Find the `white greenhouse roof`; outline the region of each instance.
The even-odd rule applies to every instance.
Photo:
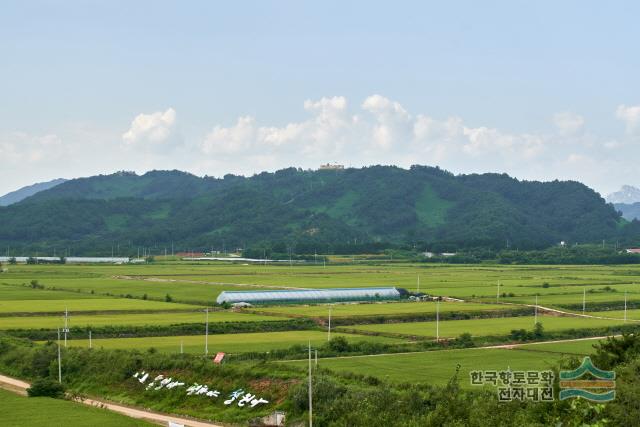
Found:
[[[252,291],[224,291],[220,293],[217,299],[217,303],[236,303],[240,302],[255,303],[260,303],[298,301],[325,301],[329,300],[354,301],[380,298],[385,299],[400,298],[400,292],[394,287],[373,287],[369,288],[338,288],[328,289],[282,290]]]

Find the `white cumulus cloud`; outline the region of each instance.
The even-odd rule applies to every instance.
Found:
[[[577,133],[584,127],[585,121],[583,117],[575,113],[566,111],[568,112],[564,112],[556,113],[553,117],[553,121],[555,125],[561,134],[566,135],[572,135]]]
[[[8,191],[19,185],[15,178],[23,173],[25,165],[37,172],[38,179],[92,175],[125,169],[141,172],[151,169],[183,169],[197,174],[219,176],[229,173],[248,174],[288,167],[317,168],[321,163],[334,162],[356,167],[374,164],[393,164],[404,167],[414,164],[436,165],[456,173],[505,172],[522,179],[577,179],[605,192],[613,191],[632,176],[640,150],[637,138],[640,128],[640,106],[619,105],[614,115],[626,124],[627,134],[601,136],[585,131],[585,119],[575,112],[562,112],[551,117],[556,127],[550,131],[510,131],[490,123],[469,123],[457,115],[444,116],[409,110],[397,101],[375,93],[354,104],[342,95],[305,100],[302,106],[308,117],[279,124],[261,122],[259,117],[241,115],[230,124],[213,123],[208,132],[198,131],[183,141],[179,134],[175,109],[139,114],[133,119],[127,131],[80,125],[57,129],[37,134],[0,129],[0,181]],[[35,174],[19,182],[29,183]]]
[[[145,142],[149,143],[158,144],[166,142],[173,136],[176,120],[176,113],[173,108],[169,108],[163,112],[156,112],[149,114],[139,114],[134,118],[128,131],[123,134],[122,138],[125,143],[132,145]]]
[[[640,105],[633,106],[619,105],[616,111],[616,117],[626,123],[627,132],[632,133],[640,130]]]

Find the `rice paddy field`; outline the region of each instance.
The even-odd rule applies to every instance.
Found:
[[[296,345],[306,345],[310,342],[312,346],[323,345],[327,340],[327,333],[320,331],[289,331],[285,332],[245,333],[208,335],[208,353],[224,352],[231,353],[260,352],[267,352],[271,350],[287,348]],[[117,349],[129,349],[146,350],[153,348],[159,351],[173,353],[178,353],[182,342],[184,351],[188,353],[203,354],[205,346],[205,335],[189,335],[187,336],[153,337],[131,338],[94,339],[92,343],[94,348]],[[352,342],[402,343],[407,340],[384,337],[349,334],[333,333],[332,337],[343,337]],[[68,345],[75,346],[88,347],[88,340],[69,340]]]
[[[66,426],[89,427],[99,426],[110,427],[140,427],[154,425],[141,420],[137,420],[102,409],[90,407],[70,401],[43,397],[26,398],[0,389],[0,414],[2,414],[2,423],[6,426],[39,426],[43,425],[54,426]]]
[[[395,303],[391,302],[383,303],[355,304],[335,304],[331,305],[331,313],[332,317],[337,318],[366,316],[386,316],[420,314],[435,314],[437,309],[435,302],[429,301],[427,302],[401,302]],[[286,306],[262,308],[253,309],[252,312],[259,313],[272,313],[291,316],[308,317],[328,317],[329,313],[329,305],[319,305],[303,306],[297,305],[295,306]],[[449,302],[442,302],[439,306],[440,312],[478,312],[495,310],[497,311],[508,310],[512,307],[496,304],[467,303]]]
[[[420,279],[420,291],[435,295],[443,295],[464,299],[482,299],[495,303],[499,282],[500,293],[513,294],[507,301],[532,303],[536,293],[547,304],[582,302],[583,289],[587,289],[587,301],[623,300],[625,289],[630,300],[640,300],[640,268],[634,265],[616,266],[469,266],[417,264],[390,264],[316,265],[247,265],[227,263],[205,263],[173,262],[149,265],[89,266],[72,265],[10,266],[9,272],[0,275],[0,283],[27,284],[33,279],[48,287],[103,295],[107,293],[116,296],[129,294],[139,299],[146,293],[150,299],[164,299],[168,293],[178,302],[211,304],[222,290],[249,290],[257,288],[275,289],[280,288],[315,288],[397,286],[416,292]]]
[[[624,319],[625,315],[625,310],[608,310],[606,311],[592,312],[588,312],[589,315],[607,317],[620,319]],[[626,311],[626,316],[628,320],[640,320],[640,310],[636,309],[632,309]]]
[[[640,318],[640,266],[545,266],[443,265],[379,261],[363,262],[344,256],[341,264],[267,265],[248,265],[226,262],[196,262],[180,260],[160,260],[154,264],[132,265],[9,265],[0,276],[0,330],[54,330],[62,325],[63,311],[69,309],[71,327],[123,327],[125,338],[93,338],[93,348],[146,350],[151,348],[168,353],[178,352],[181,344],[185,352],[200,354],[205,350],[203,335],[176,335],[172,331],[147,336],[139,327],[163,328],[170,325],[193,324],[197,334],[204,325],[204,307],[213,306],[218,295],[225,290],[241,291],[275,289],[345,288],[393,286],[434,296],[450,297],[461,301],[439,303],[440,313],[450,315],[458,313],[463,320],[442,320],[439,324],[440,338],[455,338],[466,332],[482,342],[483,337],[508,337],[513,329],[533,330],[534,316],[515,316],[510,312],[531,310],[536,298],[539,305],[564,311],[565,317],[540,315],[538,319],[547,332],[591,329],[634,325]],[[518,344],[516,348],[478,348],[321,359],[321,366],[335,371],[361,373],[399,382],[412,381],[440,384],[448,380],[460,363],[462,376],[481,363],[483,369],[543,369],[569,355],[589,354],[594,343],[580,340],[545,344]],[[255,322],[265,330],[257,332],[240,331],[209,335],[209,352],[268,352],[297,345],[319,346],[326,342],[329,304],[257,306],[240,310],[218,308],[208,316],[210,323]],[[436,321],[412,321],[411,316],[435,315],[436,302],[393,302],[331,305],[332,317],[344,324],[332,331],[332,337],[344,337],[349,343],[360,342],[412,345],[408,343],[434,340],[436,333]],[[303,330],[270,331],[269,322],[293,318],[311,319],[312,323]],[[87,347],[88,340],[72,334],[67,345]],[[580,312],[585,294],[587,319],[571,315]],[[625,323],[622,309],[625,298],[629,309]]]
[[[537,353],[512,349],[462,349],[458,350],[429,351],[427,352],[330,358],[319,360],[319,367],[338,372],[349,372],[367,376],[372,376],[385,381],[400,383],[415,383],[444,385],[453,377],[458,366],[460,367],[459,376],[461,386],[466,387],[470,386],[468,378],[470,370],[541,370],[550,369],[565,356],[561,353]],[[283,362],[304,368],[304,360],[294,362]]]
[[[183,304],[171,304],[163,302],[120,298],[88,298],[86,299],[76,298],[74,299],[59,299],[49,300],[43,299],[21,300],[4,300],[0,301],[0,316],[4,313],[47,313],[62,312],[66,309],[73,312],[81,312],[86,311],[97,312],[120,311],[194,311],[200,307]]]
[[[123,325],[133,326],[156,325],[165,325],[186,324],[190,323],[199,324],[204,328],[205,320],[205,313],[201,309],[199,312],[155,313],[129,313],[84,315],[71,312],[68,321],[69,327],[108,326]],[[54,330],[63,325],[63,315],[56,316],[16,316],[0,317],[0,329],[43,329],[50,328],[53,334]],[[228,322],[249,322],[285,320],[286,318],[270,316],[264,316],[247,313],[240,313],[225,311],[209,313],[209,323]]]
[[[594,353],[594,346],[604,340],[598,339],[581,339],[574,341],[563,341],[551,343],[535,343],[518,345],[517,348],[521,350],[526,350],[532,352],[559,353],[569,355],[585,356]]]
[[[473,336],[485,336],[508,335],[512,329],[532,330],[535,324],[535,318],[531,316],[520,316],[518,317],[504,317],[483,319],[440,321],[439,326],[440,338],[455,338],[464,333],[469,333]],[[429,322],[415,322],[360,325],[348,327],[356,331],[427,337],[436,338],[436,322]],[[585,328],[612,327],[623,324],[621,320],[590,318],[545,316],[539,315],[537,321],[541,323],[546,331],[556,331]]]
[[[376,377],[382,380],[401,383],[406,382],[444,385],[452,378],[456,371],[456,367],[460,365],[459,378],[461,387],[471,387],[468,380],[470,370],[544,370],[553,368],[560,360],[568,358],[581,358],[594,352],[593,345],[601,341],[600,339],[581,339],[583,340],[552,343],[524,344],[509,349],[503,348],[448,350],[411,353],[363,356],[326,358],[319,360],[319,367],[337,372],[349,372]],[[305,366],[305,361],[283,362],[301,367]]]

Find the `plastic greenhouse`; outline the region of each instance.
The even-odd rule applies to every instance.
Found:
[[[243,291],[224,291],[220,293],[217,299],[217,303],[221,304],[226,302],[232,304],[236,303],[265,304],[302,303],[313,303],[347,301],[367,301],[399,299],[401,295],[399,291],[394,287],[376,287],[372,288],[344,288],[322,289],[296,290]]]

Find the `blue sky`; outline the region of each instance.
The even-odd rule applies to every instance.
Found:
[[[356,166],[377,163],[440,165],[457,173],[495,171],[526,179],[577,179],[606,194],[623,184],[640,185],[635,173],[640,141],[640,57],[638,53],[640,2],[552,1],[348,2],[238,1],[232,2],[10,1],[1,5],[0,22],[0,194],[40,180],[107,173],[122,169],[143,171],[155,168],[177,168],[217,176],[231,172],[247,174],[289,166],[312,168],[328,160]]]

